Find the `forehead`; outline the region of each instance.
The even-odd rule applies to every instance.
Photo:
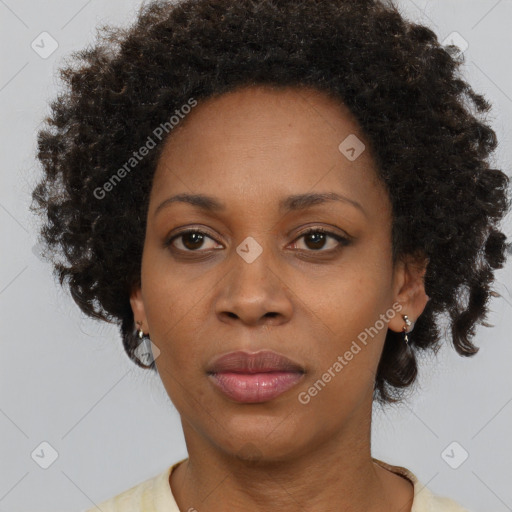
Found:
[[[194,137],[224,138],[223,146],[235,139],[243,139],[245,135],[255,137],[260,133],[261,138],[272,130],[281,129],[281,133],[272,132],[271,136],[280,138],[294,134],[312,138],[317,132],[317,138],[321,138],[327,132],[338,137],[346,133],[352,133],[364,138],[361,128],[350,110],[340,100],[329,97],[326,93],[309,87],[285,87],[278,88],[265,85],[247,86],[202,100],[190,113],[183,117],[178,126],[171,133],[167,143],[175,147],[183,143],[183,139]]]
[[[205,193],[221,196],[250,190],[262,197],[272,190],[299,194],[314,189],[316,183],[322,191],[340,188],[339,192],[350,191],[361,198],[369,193],[367,187],[383,189],[376,178],[375,165],[364,133],[349,109],[342,103],[317,90],[308,88],[288,88],[274,89],[263,85],[243,88],[201,101],[181,122],[166,141],[155,173],[152,195],[159,197],[170,192]],[[342,143],[347,140],[355,140],[363,149],[354,161],[346,157]]]

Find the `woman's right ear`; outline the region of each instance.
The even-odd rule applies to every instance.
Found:
[[[142,295],[141,287],[139,286],[133,289],[130,296],[130,302],[135,322],[138,328],[143,330],[143,332],[147,332],[148,328],[145,311]],[[138,323],[141,322],[141,324]]]

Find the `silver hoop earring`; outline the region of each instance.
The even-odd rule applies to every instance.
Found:
[[[407,315],[402,315],[405,324],[403,328],[404,338],[405,343],[408,344],[409,342],[408,334],[410,326],[413,325],[411,321],[409,319]]]

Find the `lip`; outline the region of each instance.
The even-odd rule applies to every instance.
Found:
[[[304,376],[305,370],[301,365],[279,353],[269,350],[264,350],[254,353],[243,351],[231,352],[215,358],[208,367],[207,373],[211,383],[228,398],[241,403],[259,403],[271,400],[282,394],[297,384]]]
[[[279,371],[292,372],[305,372],[304,368],[298,363],[277,352],[270,350],[261,350],[257,352],[251,352],[240,350],[224,354],[213,359],[210,363],[207,369],[208,373],[230,372],[243,373],[255,373]]]

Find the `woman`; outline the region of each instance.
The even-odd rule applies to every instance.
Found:
[[[33,192],[34,209],[47,216],[42,237],[53,252],[56,277],[68,283],[75,302],[87,315],[119,324],[126,353],[137,364],[157,372],[180,415],[189,456],[160,474],[98,505],[102,511],[296,511],[466,511],[449,497],[436,496],[408,470],[371,457],[371,404],[399,402],[417,377],[417,353],[440,347],[439,314],[449,314],[452,346],[462,355],[474,355],[478,349],[471,341],[476,323],[484,321],[495,270],[504,265],[506,243],[498,224],[510,206],[507,176],[486,161],[497,143],[494,131],[469,110],[470,102],[480,114],[491,106],[456,74],[461,60],[440,45],[431,29],[404,20],[391,2],[338,0],[186,0],[176,4],[158,0],[142,7],[135,24],[127,30],[107,28],[94,47],[80,52],[62,74],[67,88],[52,105],[52,113],[39,136],[39,158],[46,174]]]

